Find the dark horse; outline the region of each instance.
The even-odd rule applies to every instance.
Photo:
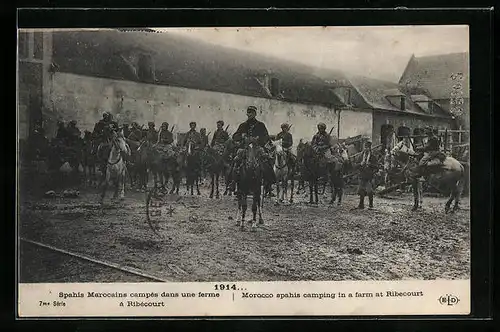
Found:
[[[196,184],[197,195],[201,194],[199,190],[199,183],[201,171],[200,152],[194,149],[194,144],[188,141],[186,150],[184,151],[185,157],[185,163],[186,185],[187,191],[193,195],[194,185]]]
[[[218,149],[211,147],[207,147],[206,150],[205,157],[207,165],[207,169],[211,177],[211,185],[210,198],[213,198],[215,188],[215,197],[218,199],[220,195],[219,188],[219,180],[220,176],[225,174],[225,169],[226,167],[223,154],[224,152],[224,146]]]
[[[326,158],[315,151],[310,142],[306,142],[303,147],[302,156],[303,160],[301,170],[302,179],[309,183],[310,200],[309,201],[310,204],[318,204],[318,194],[319,180],[322,178],[329,180],[331,191],[331,199],[330,204],[334,203],[335,199],[338,199],[338,204],[340,205],[343,193],[344,182],[343,177],[344,171],[350,163],[347,150],[339,146],[329,150],[330,155],[334,149],[334,154]]]
[[[252,207],[253,217],[251,222],[253,231],[256,227],[256,215],[258,209],[259,217],[259,224],[263,224],[264,222],[261,211],[261,188],[263,172],[261,164],[261,152],[255,143],[250,143],[246,149],[242,149],[238,151],[238,159],[243,158],[239,160],[240,165],[236,177],[238,189],[236,194],[238,199],[238,212],[241,211],[241,218],[238,224],[243,231],[244,227],[245,218],[247,207],[247,196],[252,193],[253,199]]]
[[[450,195],[445,205],[445,213],[450,212],[450,208],[453,201],[455,202],[451,212],[455,212],[459,207],[459,203],[464,186],[465,172],[464,166],[459,161],[452,157],[443,155],[440,164],[426,166],[423,174],[419,174],[416,170],[419,158],[416,156],[409,156],[409,162],[406,168],[406,173],[408,178],[411,182],[414,196],[414,204],[412,210],[414,211],[418,209],[422,201],[422,188],[419,184],[419,179],[423,176],[428,182],[437,184],[450,190]]]

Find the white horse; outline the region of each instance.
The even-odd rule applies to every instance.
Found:
[[[285,201],[287,197],[288,184],[289,172],[289,168],[287,162],[287,156],[282,146],[281,139],[275,143],[275,160],[273,168],[276,178],[276,186],[277,192],[276,203],[278,204]],[[281,190],[281,199],[280,196],[280,188]],[[291,193],[293,195],[293,187]],[[291,200],[293,200],[293,196],[292,196]]]
[[[101,203],[104,201],[105,195],[109,185],[114,182],[115,187],[114,198],[124,199],[126,172],[127,172],[125,160],[123,158],[123,153],[127,156],[131,156],[131,150],[129,146],[126,142],[122,130],[118,133],[112,132],[111,136],[106,143],[101,144],[98,148],[98,152],[107,147],[109,150],[105,172],[105,177],[101,195]]]

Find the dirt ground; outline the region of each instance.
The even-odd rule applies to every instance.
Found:
[[[306,204],[307,196],[299,195],[293,204],[275,206],[274,199],[265,199],[263,213],[265,224],[252,233],[249,226],[242,232],[236,224],[236,202],[233,197],[222,196],[218,199],[208,199],[208,188],[202,187],[202,196],[185,196],[183,187],[179,196],[168,196],[159,216],[162,239],[155,235],[146,223],[145,193],[127,191],[124,202],[112,203],[109,194],[104,206],[100,206],[96,189],[81,189],[79,198],[44,198],[40,193],[21,195],[19,214],[19,236],[99,259],[132,267],[171,281],[217,281],[358,280],[459,279],[470,278],[469,200],[463,197],[460,211],[454,214],[444,214],[445,198],[425,197],[423,210],[411,212],[412,197],[406,194],[388,199],[375,197],[375,210],[351,210],[359,203],[356,195],[346,195],[342,206],[328,205],[329,197],[325,195],[318,207]],[[130,282],[145,281],[80,262],[61,262],[62,258],[46,250],[21,247],[20,282],[111,282],[115,281]]]

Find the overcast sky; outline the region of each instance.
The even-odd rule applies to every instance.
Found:
[[[398,81],[411,55],[419,56],[469,51],[468,26],[393,26],[379,27],[309,27],[223,28],[163,29],[158,30],[179,34],[213,43],[254,52],[262,53],[299,62],[318,67],[340,69],[347,73],[356,74],[393,81]]]

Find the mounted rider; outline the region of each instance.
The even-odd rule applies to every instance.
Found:
[[[77,145],[80,141],[81,136],[81,132],[77,127],[77,121],[75,120],[71,120],[68,125],[66,129],[67,138],[70,145]]]
[[[139,126],[137,122],[133,122],[131,125],[131,127],[128,135],[127,138],[128,139],[135,142],[140,142],[143,138],[143,132],[141,128]]]
[[[295,157],[291,151],[293,144],[293,139],[292,135],[289,131],[290,127],[287,123],[283,123],[281,126],[282,131],[276,135],[274,135],[270,136],[271,140],[275,141],[280,140],[282,141],[282,147],[287,157],[287,164],[290,165],[294,165],[295,163]]]
[[[151,121],[149,122],[148,123],[148,128],[146,134],[146,138],[148,142],[152,144],[156,144],[158,140],[158,132],[155,127],[155,123]]]
[[[206,128],[201,128],[200,131],[201,142],[200,147],[202,149],[206,149],[204,148],[208,146],[208,136],[206,132]]]
[[[114,121],[111,113],[107,112],[104,112],[101,120],[96,123],[93,130],[93,134],[95,141],[96,139],[97,144],[103,143],[105,142],[107,138],[107,134],[109,133],[109,129],[116,129],[118,126],[117,122]]]
[[[418,152],[423,152],[423,156],[418,165],[417,172],[422,173],[424,169],[428,166],[432,166],[439,165],[442,163],[444,155],[439,148],[440,144],[439,139],[435,134],[432,128],[428,127],[424,130],[427,136],[427,142],[423,148],[417,149]]]
[[[168,158],[174,155],[173,144],[174,140],[173,135],[173,133],[168,129],[169,125],[167,122],[163,122],[159,131],[158,136],[158,140],[156,144],[156,146],[163,158]]]
[[[210,146],[214,148],[221,156],[224,151],[226,143],[229,138],[229,135],[226,130],[223,129],[224,123],[224,121],[220,120],[216,123],[217,128],[213,135],[212,142],[211,140]]]
[[[369,198],[369,209],[373,208],[373,195],[374,191],[373,184],[373,179],[375,174],[378,170],[378,165],[376,156],[372,152],[372,143],[370,139],[365,142],[364,149],[362,155],[362,160],[360,166],[359,183],[358,190],[358,194],[360,198],[358,209],[364,209],[364,199],[367,194]]]
[[[311,143],[312,147],[316,154],[318,154],[323,160],[330,161],[332,158],[331,149],[333,145],[332,142],[332,138],[330,134],[326,132],[326,126],[324,123],[320,123],[317,125],[318,131],[313,137]]]
[[[188,145],[188,143],[191,143],[194,150],[199,150],[202,144],[202,138],[199,132],[196,131],[196,122],[190,122],[189,127],[190,125],[190,129],[185,135],[185,139],[183,145],[184,147]]]
[[[233,170],[239,170],[241,163],[246,156],[246,152],[245,148],[251,143],[256,144],[258,153],[261,156],[265,158],[267,155],[264,149],[264,147],[269,140],[269,136],[268,131],[264,123],[256,119],[257,108],[254,106],[249,106],[247,109],[247,114],[248,120],[240,124],[237,130],[233,135],[233,140],[240,143],[235,157]],[[269,178],[275,180],[275,177],[271,162],[263,162],[263,168],[264,174]]]

